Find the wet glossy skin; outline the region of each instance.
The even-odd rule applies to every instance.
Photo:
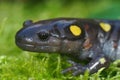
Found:
[[[87,19],[67,18],[58,18],[56,19],[45,20],[37,22],[33,22],[30,20],[24,22],[23,27],[22,29],[17,32],[16,37],[16,43],[18,47],[24,50],[35,52],[39,52],[39,53],[43,52],[48,53],[58,53],[63,54],[69,57],[74,58],[80,61],[86,60],[90,61],[84,66],[82,65],[73,61],[69,61],[73,66],[69,68],[62,71],[62,73],[67,73],[65,72],[73,71],[73,75],[83,74],[87,68],[91,73],[97,72],[100,68],[104,67],[107,68],[112,60],[120,59],[120,44],[119,40],[120,28],[120,21],[118,20],[114,21],[106,20],[97,20]]]

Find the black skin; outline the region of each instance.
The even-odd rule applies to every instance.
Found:
[[[51,53],[60,53],[61,55],[65,55],[76,60],[81,61],[88,61],[88,63],[84,66],[79,63],[75,61],[70,60],[69,63],[73,64],[71,65],[73,66],[62,71],[62,73],[66,73],[70,71],[74,72],[72,73],[73,75],[84,74],[85,70],[89,70],[90,74],[97,72],[100,69],[104,67],[105,68],[107,68],[112,60],[111,56],[109,57],[105,54],[110,54],[103,51],[103,46],[105,43],[106,42],[110,40],[111,42],[109,43],[113,42],[113,46],[110,46],[110,48],[115,48],[115,50],[118,46],[119,36],[118,36],[120,33],[119,20],[99,20],[87,19],[69,18],[58,18],[54,19],[44,20],[38,22],[34,22],[30,20],[25,21],[23,25],[23,28],[17,32],[15,41],[16,41],[17,46],[22,49],[28,51],[37,52],[42,53],[40,52]],[[80,26],[79,27],[82,31],[81,35],[76,36],[72,34],[69,28],[72,25]],[[107,23],[111,25],[111,30],[107,32],[106,32],[101,28],[99,24],[101,22]],[[97,36],[101,34],[104,36]]]

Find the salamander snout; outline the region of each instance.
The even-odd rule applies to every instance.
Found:
[[[24,44],[30,44],[31,43],[32,45],[33,39],[30,35],[32,34],[28,34],[24,32],[19,32],[16,34],[15,41],[18,46]]]

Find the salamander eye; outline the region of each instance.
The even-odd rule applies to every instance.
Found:
[[[27,27],[31,25],[32,23],[33,25],[33,21],[31,20],[27,20],[23,23],[23,27]]]
[[[39,39],[43,41],[46,40],[48,40],[49,36],[49,32],[45,31],[41,31],[37,34],[39,38]]]

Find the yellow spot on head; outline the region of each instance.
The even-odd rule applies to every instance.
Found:
[[[80,36],[81,35],[81,31],[80,27],[75,25],[71,25],[70,28],[70,30],[74,36]]]
[[[106,32],[110,31],[111,29],[111,25],[110,24],[101,22],[100,25],[102,29]]]
[[[106,62],[105,58],[102,58],[99,60],[101,64],[104,64]]]

